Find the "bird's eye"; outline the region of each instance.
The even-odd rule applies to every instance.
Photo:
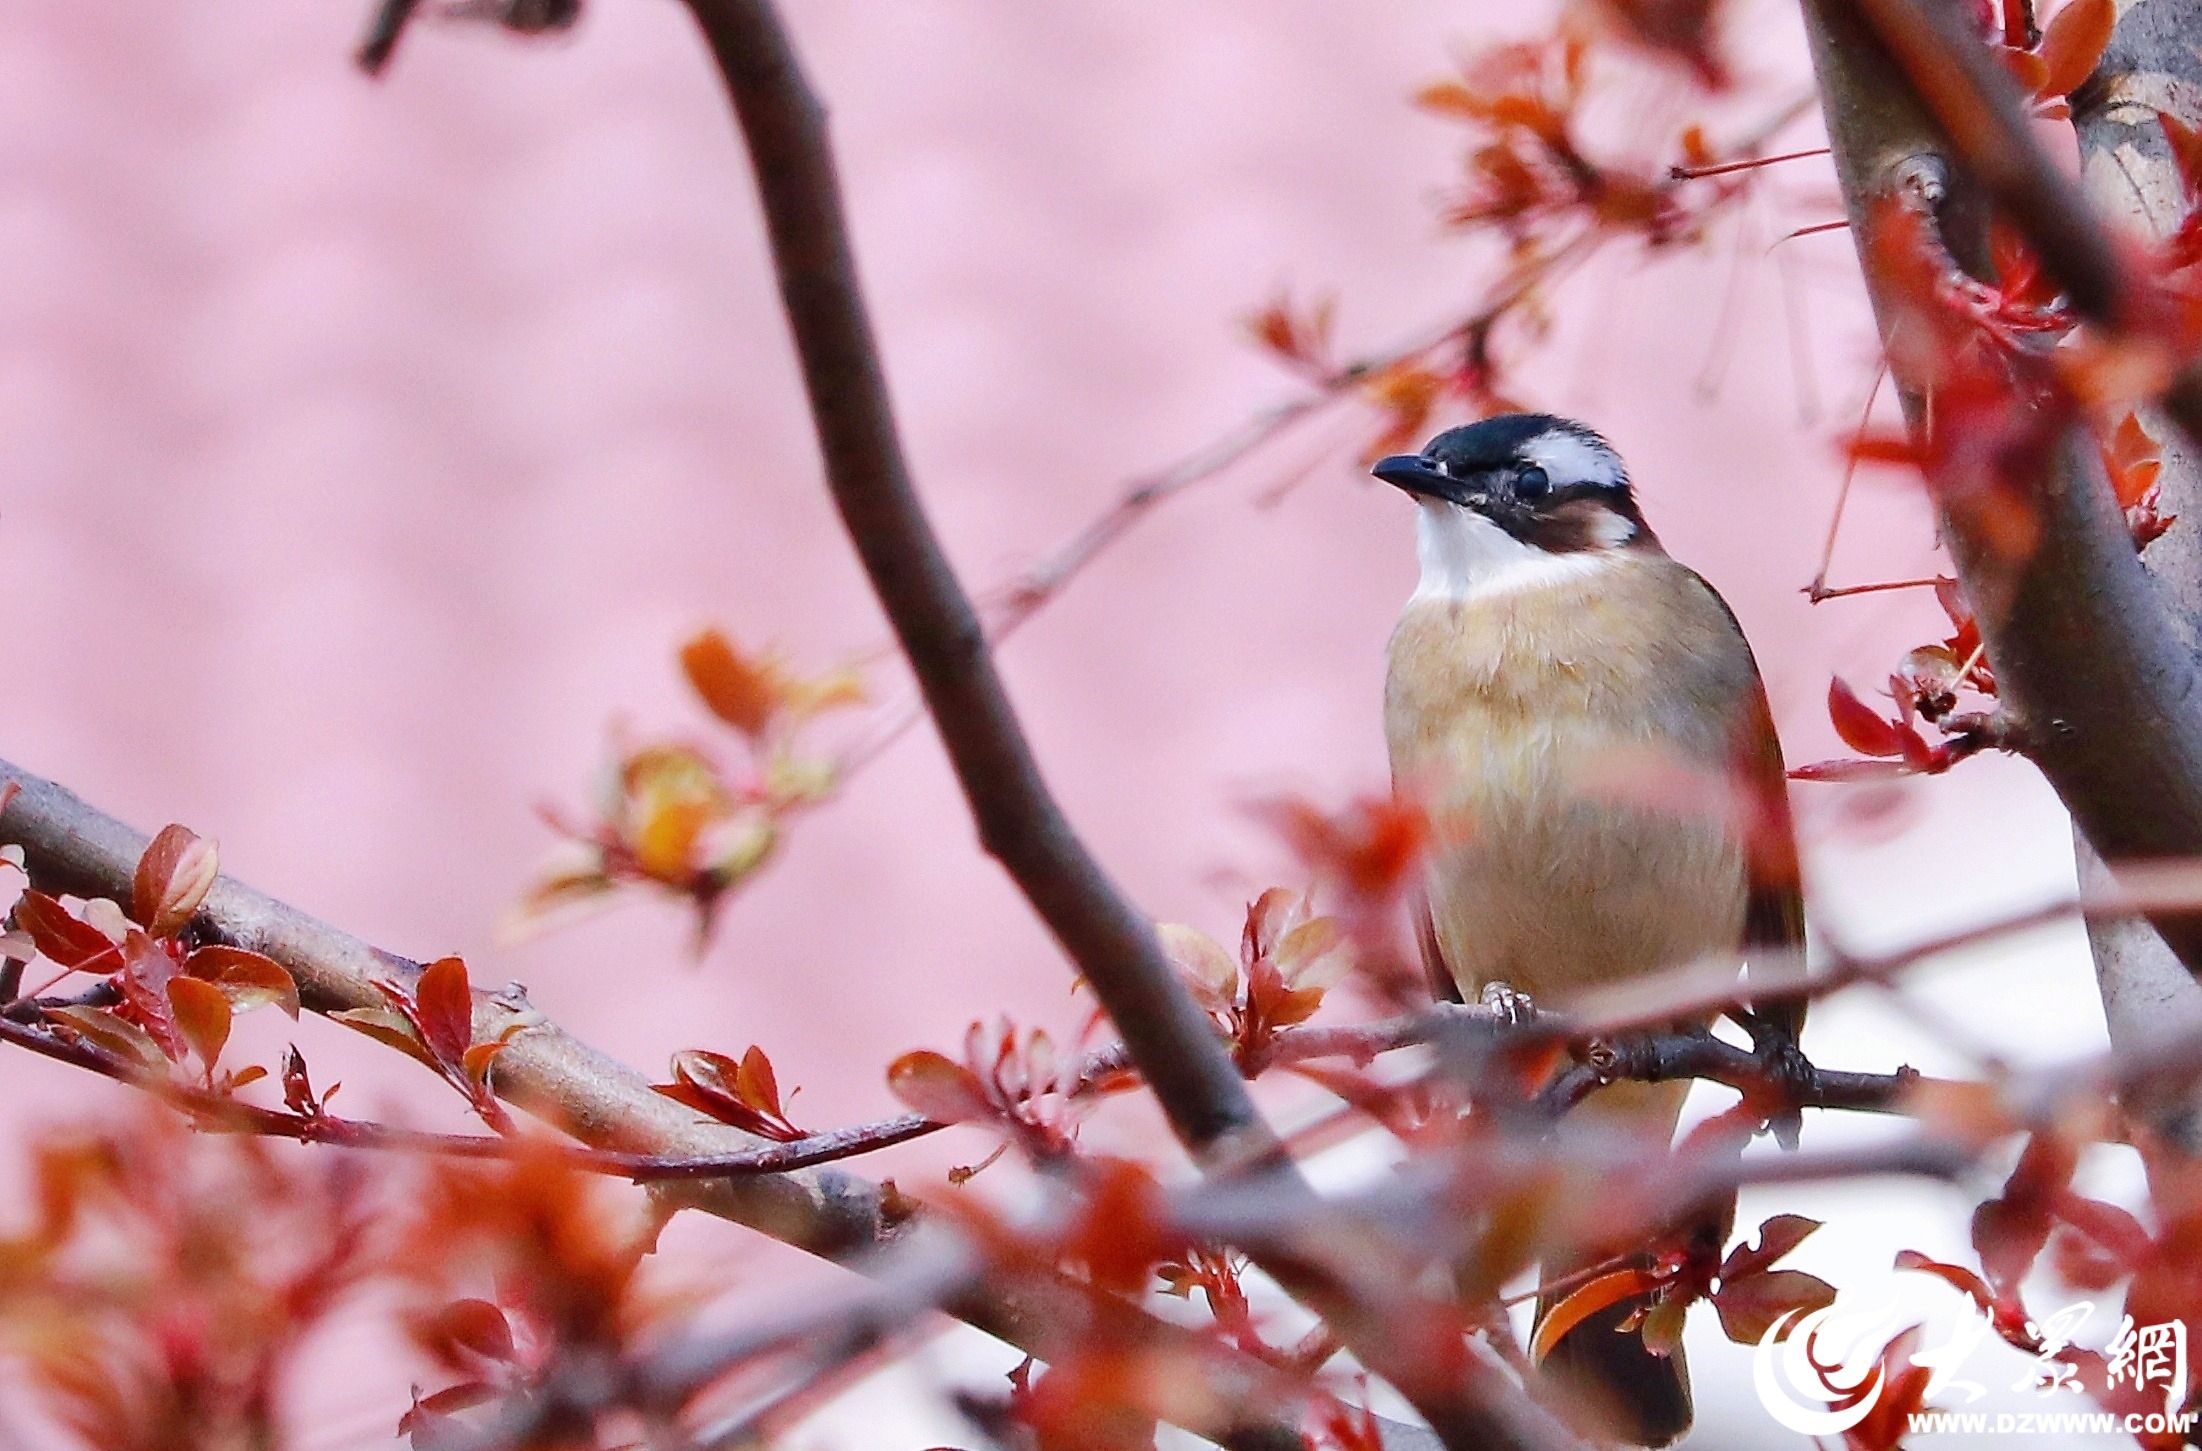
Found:
[[[1526,464],[1517,471],[1514,483],[1514,492],[1519,499],[1532,502],[1543,499],[1550,491],[1550,479],[1543,467],[1533,464]]]

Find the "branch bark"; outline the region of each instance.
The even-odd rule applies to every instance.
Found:
[[[2192,0],[2122,0],[2117,26],[2096,74],[2074,97],[2074,123],[2080,147],[2083,188],[2100,213],[2141,239],[2160,240],[2176,230],[2187,210],[2185,190],[2157,116],[2168,112],[2192,124],[2202,123],[2202,59],[2193,42],[2202,31],[2202,5]],[[2102,921],[2089,924],[2090,941],[2108,1030],[2114,1047],[2125,1048],[2171,1026],[2202,1025],[2202,987],[2147,923]],[[2141,558],[2169,611],[2169,624],[2190,656],[2195,653],[2202,612],[2202,454],[2184,432],[2167,428],[2162,409],[2143,412],[2161,448],[2163,468],[2159,481],[2164,512],[2185,521],[2154,542]],[[2165,1140],[2189,1153],[2202,1151],[2202,1091],[2188,1087],[2130,1103]],[[2092,884],[2108,872],[2083,835],[2077,836],[2081,878]]]
[[[2076,428],[2044,456],[2027,492],[2040,542],[2021,556],[2001,546],[1989,514],[1945,493],[1942,525],[1987,643],[2002,695],[2029,731],[2030,752],[2090,842],[2113,863],[2193,856],[2202,846],[2202,674],[2138,558],[2085,431]],[[2026,230],[2083,315],[2113,330],[2132,312],[2113,247],[2027,128],[2011,85],[1965,22],[1966,7],[1938,0],[1802,0],[1845,204],[1898,386],[1916,433],[1925,426],[1927,385],[1891,334],[1903,310],[1875,259],[1894,245],[1887,223],[1903,207],[1929,217],[1957,263],[1984,276],[1984,217],[1995,204]],[[2164,913],[2149,920],[2188,973],[2202,972],[2202,918]]]

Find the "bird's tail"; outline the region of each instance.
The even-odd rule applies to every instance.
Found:
[[[1539,1367],[1559,1393],[1558,1400],[1582,1430],[1606,1444],[1664,1448],[1681,1438],[1692,1424],[1693,1408],[1685,1357],[1679,1344],[1663,1355],[1648,1347],[1642,1328],[1620,1328],[1649,1304],[1645,1297],[1633,1295],[1595,1311],[1568,1327],[1543,1354]],[[1602,1088],[1572,1114],[1633,1133],[1672,1135],[1688,1086],[1686,1082],[1657,1084],[1621,1083]],[[1608,1260],[1612,1256],[1588,1251],[1542,1266],[1542,1278],[1547,1284]],[[1536,1323],[1541,1331],[1550,1312],[1569,1292],[1539,1299]]]

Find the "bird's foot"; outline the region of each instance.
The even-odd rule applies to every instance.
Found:
[[[1777,1107],[1768,1117],[1768,1128],[1784,1150],[1796,1150],[1801,1134],[1801,1105],[1818,1092],[1818,1071],[1795,1041],[1785,1033],[1760,1036],[1753,1050],[1765,1077],[1769,1098]]]
[[[1534,1020],[1537,1010],[1531,996],[1502,981],[1492,981],[1482,986],[1479,996],[1480,1005],[1492,1012],[1504,1026],[1517,1028],[1525,1026]]]

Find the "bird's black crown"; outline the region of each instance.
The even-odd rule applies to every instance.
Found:
[[[1484,516],[1520,541],[1553,553],[1651,543],[1619,454],[1597,432],[1580,423],[1540,412],[1498,415],[1440,433],[1418,454],[1383,458],[1372,469],[1375,476],[1421,498],[1449,502]]]

